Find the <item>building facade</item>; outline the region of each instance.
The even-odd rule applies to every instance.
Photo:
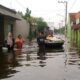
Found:
[[[22,15],[19,15],[16,11],[5,7],[1,5],[0,6],[0,46],[2,46],[4,42],[5,38],[6,39],[8,32],[12,32],[14,37],[15,37],[19,34],[21,34],[25,39],[27,37],[29,30],[29,23],[28,25],[27,21],[24,20],[21,16]]]
[[[68,28],[67,32],[68,30],[68,34],[71,45],[77,47],[79,50],[80,46],[80,12],[76,13],[70,13],[69,15]]]

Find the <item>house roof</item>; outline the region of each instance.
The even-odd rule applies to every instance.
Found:
[[[76,19],[80,18],[80,12],[76,13],[70,13],[69,16],[70,14],[70,19],[71,21],[75,21]]]
[[[11,17],[15,19],[20,20],[21,18],[21,17],[15,10],[7,8],[7,7],[0,5],[0,14],[3,15]]]

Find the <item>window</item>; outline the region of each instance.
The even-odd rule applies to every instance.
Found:
[[[8,24],[8,32],[13,32],[13,24]]]
[[[79,24],[79,19],[80,18],[76,19],[76,24]]]

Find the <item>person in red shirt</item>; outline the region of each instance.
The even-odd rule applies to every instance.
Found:
[[[22,47],[25,41],[22,37],[20,33],[16,39],[15,44],[16,42],[17,49],[22,49]]]

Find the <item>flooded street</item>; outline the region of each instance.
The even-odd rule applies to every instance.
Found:
[[[7,58],[4,57],[4,54],[2,59],[0,62],[1,63],[0,66],[0,80],[80,80],[80,59],[79,55],[74,51],[70,52],[61,51],[63,52],[60,51],[60,52],[56,50],[55,52],[53,51],[47,51],[44,55],[44,53],[39,54],[38,51],[29,51],[23,52],[20,54],[16,55],[15,59],[14,57],[12,62],[7,61],[9,62],[6,62],[5,58],[6,60]],[[12,60],[12,59],[8,59],[10,60]],[[9,56],[8,58],[10,58]]]

